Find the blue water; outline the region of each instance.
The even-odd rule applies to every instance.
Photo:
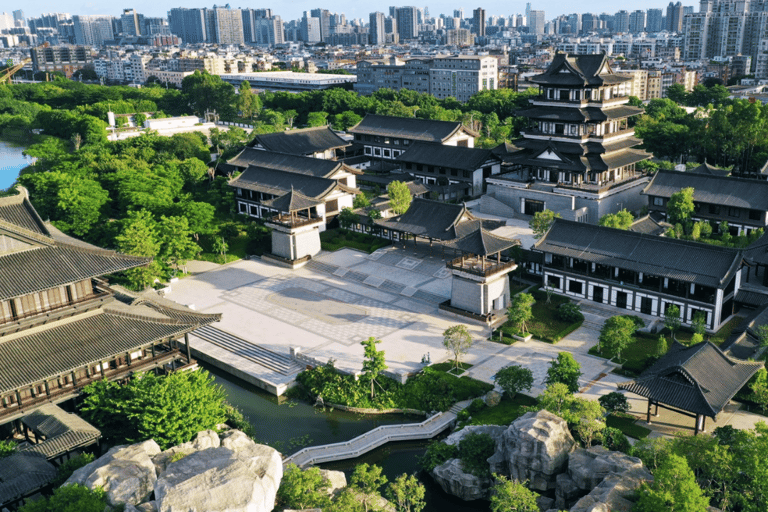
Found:
[[[13,185],[21,169],[33,163],[33,159],[26,157],[21,154],[25,147],[6,141],[0,140],[0,190],[4,190]]]

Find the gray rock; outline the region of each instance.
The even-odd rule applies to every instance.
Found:
[[[321,469],[320,473],[330,485],[328,490],[329,494],[333,494],[347,486],[347,482],[346,477],[344,472],[340,471],[327,470]]]
[[[575,447],[576,443],[569,431],[565,420],[547,411],[543,410],[536,412],[529,412],[514,421],[504,433],[504,452],[507,456],[508,472],[512,478],[521,481],[528,480],[532,489],[542,491],[554,488],[556,475],[564,471],[568,463],[568,456]]]
[[[443,491],[458,497],[466,501],[470,501],[480,499],[484,499],[488,497],[490,488],[490,479],[481,479],[469,473],[464,472],[461,463],[459,459],[450,459],[441,465],[434,468],[431,473],[435,481],[439,484]]]
[[[507,427],[492,425],[482,425],[480,426],[468,426],[449,435],[444,441],[448,445],[458,445],[464,437],[471,433],[486,434],[493,438],[496,443],[496,448],[494,454],[488,458],[490,473],[507,473],[507,463],[504,448],[504,433]]]
[[[652,480],[652,476],[646,468],[640,467],[633,467],[620,473],[612,473],[606,476],[588,495],[583,497],[571,508],[571,512],[630,512],[634,504],[630,499],[644,481]]]
[[[215,448],[220,446],[220,440],[218,434],[212,430],[207,430],[198,433],[193,441],[181,444],[170,448],[153,457],[153,462],[156,467],[157,474],[164,472],[173,459],[182,456],[186,456],[199,451],[210,448]]]
[[[157,510],[156,501],[152,501],[146,502],[141,504],[136,507],[135,508],[140,512],[157,512]]]
[[[501,393],[495,390],[491,390],[484,396],[484,400],[485,404],[489,407],[494,407],[499,404],[502,397]]]
[[[578,487],[585,491],[589,491],[598,486],[603,479],[610,473],[621,473],[629,469],[642,468],[642,460],[629,456],[621,452],[612,452],[601,446],[595,446],[588,449],[579,449],[572,453],[568,461],[568,473]]]
[[[153,490],[157,477],[155,466],[152,461],[152,457],[160,453],[160,448],[153,439],[142,443],[126,446],[118,446],[114,447],[101,457],[74,472],[64,485],[73,484],[79,484],[91,488],[102,487],[106,493],[107,499],[110,505],[126,504],[137,505],[147,499]]]
[[[210,430],[206,430],[198,433],[195,438],[192,442],[193,447],[198,451],[204,450],[210,448],[217,448],[221,445],[219,436],[216,431]]]
[[[584,493],[584,491],[577,486],[567,473],[562,473],[556,476],[556,490],[554,506],[559,510],[569,509]]]
[[[536,499],[537,506],[538,506],[540,511],[544,511],[548,510],[552,507],[555,502],[554,499],[539,495]]]
[[[269,447],[256,444],[240,431],[231,431],[222,436],[221,446],[196,452],[168,465],[166,471],[158,478],[154,489],[158,512],[269,512],[274,508],[276,492],[282,477],[282,461],[277,451]]]

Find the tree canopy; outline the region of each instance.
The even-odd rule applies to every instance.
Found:
[[[444,336],[443,343],[444,347],[452,353],[454,357],[454,366],[458,371],[461,357],[468,352],[474,341],[471,334],[465,325],[460,324],[447,328],[442,335]]]
[[[560,383],[565,385],[572,394],[578,391],[578,381],[582,374],[580,365],[570,352],[559,352],[557,358],[553,359],[550,363],[545,381],[545,385]]]
[[[410,206],[412,199],[410,191],[405,183],[400,181],[393,181],[388,184],[387,189],[392,210],[396,215],[400,215],[406,212]]]
[[[561,215],[550,210],[546,209],[535,213],[528,226],[532,229],[535,239],[539,239],[544,236],[551,226],[556,218],[561,218]]]

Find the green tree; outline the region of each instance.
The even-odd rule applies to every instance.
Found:
[[[122,223],[122,228],[115,240],[119,251],[128,254],[142,257],[153,258],[157,256],[161,247],[157,224],[148,210],[132,211]],[[146,266],[129,270],[125,272],[130,284],[135,288],[144,288],[152,283],[152,280],[159,274],[159,269],[154,261]]]
[[[366,194],[357,194],[353,200],[353,208],[355,209],[362,208],[366,208],[370,206],[371,202]]]
[[[533,318],[532,306],[536,302],[532,294],[524,293],[520,293],[515,295],[507,312],[509,321],[518,328],[521,333],[525,335],[527,331],[526,327],[526,323]]]
[[[706,314],[701,311],[697,311],[692,318],[692,327],[695,333],[699,334],[703,336],[706,332],[707,325],[706,322]]]
[[[502,388],[509,398],[514,398],[517,393],[524,391],[530,391],[533,385],[533,375],[530,369],[517,365],[508,365],[498,371],[494,376],[494,381]]]
[[[666,339],[663,335],[660,335],[657,342],[656,351],[656,357],[660,357],[665,354],[668,350],[668,343]]]
[[[604,419],[605,410],[599,402],[574,397],[572,404],[571,412],[577,420],[575,426],[576,432],[586,448],[590,447],[594,439],[599,437],[606,427]]]
[[[613,316],[606,320],[602,326],[598,340],[599,342],[598,350],[600,351],[604,348],[615,354],[620,361],[621,351],[626,348],[634,342],[634,335],[637,328],[636,324],[631,318],[624,316]]]
[[[667,203],[666,208],[669,222],[673,224],[679,223],[684,224],[689,220],[691,215],[695,209],[693,197],[694,195],[694,189],[690,186],[677,192],[673,193]]]
[[[11,455],[15,452],[15,448],[18,442],[11,440],[0,440],[0,459],[7,457]]]
[[[667,90],[667,98],[681,105],[688,105],[688,93],[683,85],[675,83],[670,85]]]
[[[385,361],[385,353],[376,349],[376,345],[382,342],[374,337],[369,337],[368,339],[361,342],[361,344],[364,348],[364,357],[362,370],[364,378],[370,381],[371,399],[375,397],[374,384],[378,384],[377,379],[380,374],[388,368]]]
[[[671,333],[672,338],[675,339],[674,336],[675,332],[680,328],[681,324],[681,318],[680,309],[677,305],[673,304],[668,304],[665,310],[664,315],[664,325]]]
[[[503,475],[493,474],[495,482],[490,500],[490,508],[491,512],[539,512],[539,507],[536,501],[539,495],[526,487],[524,482],[509,479]]]
[[[315,127],[326,126],[328,123],[328,114],[325,112],[310,112],[307,116],[307,126],[311,127]]]
[[[412,475],[408,475],[404,473],[398,477],[392,482],[390,482],[385,491],[385,495],[388,500],[395,505],[397,512],[420,512],[426,506],[425,497],[425,489],[424,485],[420,483],[416,477]]]
[[[625,230],[628,230],[634,220],[632,213],[625,209],[623,209],[615,214],[611,213],[602,216],[599,220],[599,225],[602,226]]]
[[[754,331],[757,336],[760,346],[768,346],[768,325],[763,324],[755,327]]]
[[[253,94],[250,85],[249,81],[242,81],[239,87],[236,102],[236,107],[244,118],[252,119],[254,113],[259,110],[259,97]]]
[[[610,413],[627,413],[630,408],[629,402],[624,394],[614,391],[600,397],[598,399],[599,404]]]
[[[189,227],[189,224],[186,218],[172,216],[170,217],[162,216],[159,225],[159,238],[161,245],[159,257],[174,269],[174,274],[180,266],[184,267],[187,261],[192,258],[197,254],[201,252],[201,248],[192,239],[193,234]],[[183,272],[186,273],[185,267]]]
[[[550,210],[547,209],[539,212],[536,212],[530,221],[529,226],[533,232],[535,239],[539,239],[544,236],[554,222],[554,220],[561,217],[561,215]]]
[[[764,412],[768,407],[768,374],[765,368],[761,368],[748,385],[752,392],[749,396],[750,400],[758,404]]]
[[[100,428],[105,435],[118,443],[125,441],[133,443],[153,439],[164,449],[189,441],[200,431],[214,429],[216,425],[225,421],[225,393],[222,388],[214,383],[212,376],[202,369],[194,371],[177,372],[164,376],[157,376],[151,373],[136,375],[124,386],[116,382],[100,380],[86,386],[83,391],[83,401],[79,411],[85,419]]]
[[[458,456],[463,470],[479,478],[488,478],[490,475],[490,468],[488,460],[494,453],[496,449],[496,443],[492,437],[486,433],[473,432],[467,435],[458,443]]]
[[[107,506],[107,500],[105,492],[100,488],[92,490],[87,487],[77,484],[73,484],[56,489],[51,496],[38,500],[29,502],[19,508],[19,512],[103,512]]]
[[[348,229],[359,223],[359,216],[353,212],[351,208],[345,206],[342,210],[338,216],[339,224],[343,229]]]
[[[559,352],[557,358],[551,361],[547,373],[547,378],[544,380],[546,385],[561,383],[566,385],[571,393],[578,392],[578,381],[582,374],[579,363],[575,359],[571,353],[567,352]]]
[[[211,75],[207,71],[196,70],[193,74],[185,77],[182,81],[182,95],[191,109],[199,116],[203,116],[206,111],[216,111],[224,117],[230,117],[234,114],[235,92],[233,86],[223,81],[219,75]]]
[[[355,467],[350,479],[350,485],[362,493],[360,499],[366,512],[368,512],[372,499],[379,495],[380,488],[387,483],[387,478],[382,473],[382,468],[375,465],[369,465],[365,462]]]
[[[459,324],[448,328],[443,333],[443,344],[446,349],[453,353],[454,357],[454,367],[459,371],[460,361],[461,357],[469,351],[474,341],[468,329],[465,325]]]
[[[324,509],[330,505],[331,501],[328,491],[329,483],[322,475],[319,468],[314,467],[303,470],[294,464],[288,464],[284,472],[277,493],[277,503],[280,508],[300,510],[314,508],[320,508]]]
[[[229,248],[229,246],[224,237],[218,236],[213,241],[213,251],[219,254],[222,262],[225,263],[226,261],[226,254]]]
[[[401,181],[392,181],[387,187],[391,208],[396,215],[400,215],[406,212],[410,206],[412,198],[410,191],[405,183]]]
[[[672,454],[664,461],[654,473],[654,480],[652,484],[644,483],[641,487],[638,500],[632,510],[638,512],[656,512],[663,511],[686,512],[702,512],[709,506],[709,502],[697,483],[694,475],[685,458]]]

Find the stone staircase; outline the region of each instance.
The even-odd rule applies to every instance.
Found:
[[[282,375],[291,376],[298,374],[304,368],[288,356],[274,352],[224,331],[210,326],[205,326],[195,330],[191,334],[205,341]]]

